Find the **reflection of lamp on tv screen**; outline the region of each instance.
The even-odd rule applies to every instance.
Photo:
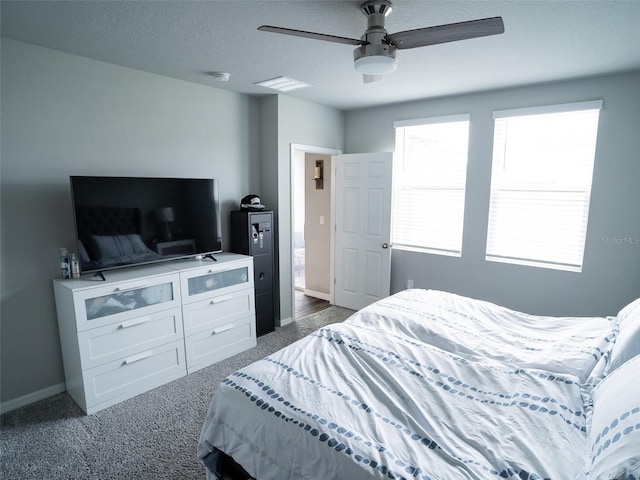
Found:
[[[127,266],[145,264],[198,255],[204,255],[222,252],[220,206],[217,179],[175,178],[71,176],[70,180],[78,255],[82,272],[99,271]]]
[[[155,212],[157,221],[160,225],[161,235],[162,240],[167,241],[172,241],[172,236],[170,227],[170,223],[174,222],[175,218],[174,213],[174,209],[170,207],[157,208]]]

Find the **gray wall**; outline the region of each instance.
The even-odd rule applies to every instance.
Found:
[[[2,39],[1,113],[2,117],[1,184],[1,401],[6,401],[58,386],[64,381],[51,279],[59,275],[59,247],[73,248],[74,243],[69,178],[71,174],[219,177],[223,203],[223,235],[228,236],[228,211],[238,208],[239,200],[257,185],[259,160],[258,101],[246,96],[90,60],[10,40]]]
[[[388,151],[394,150],[393,120],[466,113],[471,113],[470,139],[462,258],[447,257],[396,250],[392,251],[392,293],[403,289],[407,279],[413,279],[416,287],[445,290],[491,301],[534,314],[567,315],[600,315],[615,314],[623,306],[640,295],[640,136],[637,131],[640,126],[640,72],[445,98],[346,112],[346,153]],[[493,124],[492,112],[496,110],[581,101],[603,99],[604,105],[600,119],[584,264],[582,273],[576,273],[484,261],[489,201]]]
[[[292,248],[293,233],[291,177],[291,145],[296,144],[342,150],[344,143],[344,113],[332,108],[284,96],[278,96],[277,99],[266,99],[261,101],[261,112],[263,122],[261,126],[262,164],[262,189],[268,207],[276,209],[277,237],[278,252],[276,261],[279,285],[279,319],[283,325],[293,320],[293,297],[294,285],[293,281]],[[275,176],[278,183],[272,182]]]

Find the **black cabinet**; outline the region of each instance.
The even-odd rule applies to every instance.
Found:
[[[231,211],[231,238],[230,251],[254,257],[254,277],[256,321],[256,332],[258,336],[271,332],[275,330],[274,288],[274,235],[273,212],[269,211]]]

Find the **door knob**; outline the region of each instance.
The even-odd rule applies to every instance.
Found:
[[[387,243],[383,243],[382,246],[383,249],[387,249],[388,248],[388,244]]]

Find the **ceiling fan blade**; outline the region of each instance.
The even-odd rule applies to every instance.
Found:
[[[423,28],[394,33],[386,37],[388,42],[399,49],[407,49],[432,45],[486,36],[504,33],[504,25],[501,17],[493,17],[489,18]]]
[[[383,79],[383,75],[379,75],[363,74],[363,81],[365,84],[377,82]]]
[[[258,27],[258,31],[263,31],[284,34],[313,39],[358,46],[369,43],[358,39],[330,35],[286,28],[265,25]]]

